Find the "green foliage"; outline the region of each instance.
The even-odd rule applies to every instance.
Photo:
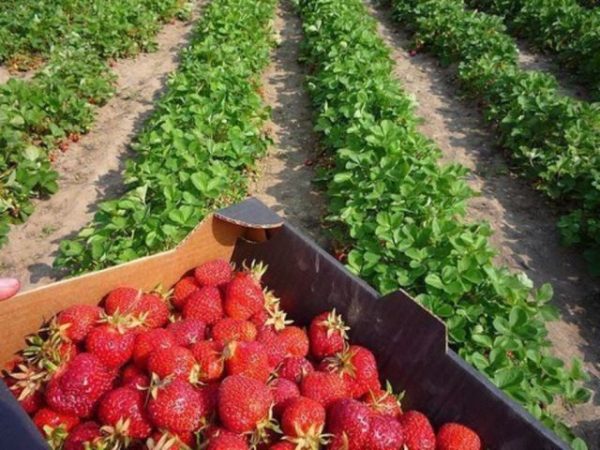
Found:
[[[506,32],[498,17],[466,10],[462,0],[394,0],[397,16],[412,28],[416,45],[432,51],[445,63],[459,63],[459,79],[464,89],[483,105],[486,118],[495,128],[499,144],[510,151],[518,168],[535,182],[535,186],[563,206],[567,212],[558,223],[565,243],[581,245],[593,273],[600,274],[600,152],[600,104],[581,102],[560,94],[555,78],[546,73],[520,70],[516,61],[517,48]]]
[[[493,265],[494,250],[489,246],[490,228],[486,224],[466,223],[463,217],[467,200],[473,195],[464,180],[466,169],[456,165],[439,166],[440,151],[417,130],[413,104],[394,79],[387,49],[376,33],[374,21],[370,19],[361,0],[300,0],[299,4],[304,23],[306,60],[315,70],[309,81],[309,88],[317,113],[316,127],[335,164],[323,173],[329,200],[329,220],[334,224],[338,238],[351,249],[348,255],[348,267],[384,294],[399,288],[409,290],[422,304],[446,321],[452,346],[470,363],[485,374],[498,386],[521,403],[534,415],[567,439],[572,439],[571,432],[548,412],[548,406],[557,400],[573,403],[585,402],[591,394],[580,385],[586,377],[577,359],[568,367],[550,354],[545,321],[556,317],[556,310],[549,304],[553,289],[547,284],[536,290],[526,275]],[[510,55],[505,39],[493,33],[502,26],[494,19],[481,24],[495,42]],[[464,51],[468,46],[445,36],[450,41],[448,55]]]
[[[517,35],[528,39],[541,49],[556,53],[561,65],[576,74],[581,82],[589,86],[595,99],[600,99],[600,9],[589,10],[579,4],[577,0],[466,0],[469,5],[503,17],[511,30]],[[588,0],[588,8],[593,2]]]
[[[102,203],[92,223],[73,240],[62,242],[55,265],[68,268],[75,273],[97,269],[169,248],[181,240],[208,212],[241,199],[246,195],[247,174],[256,158],[265,153],[269,141],[261,129],[268,115],[258,92],[260,72],[268,65],[270,47],[272,43],[270,21],[274,13],[275,0],[213,0],[204,13],[192,43],[183,53],[179,71],[169,80],[168,91],[157,104],[153,115],[146,124],[134,146],[139,158],[128,162],[125,174],[128,192],[120,198]]]
[[[57,188],[57,175],[50,162],[48,155],[72,135],[88,132],[94,120],[94,105],[101,105],[110,98],[114,90],[114,76],[105,61],[107,57],[130,55],[153,47],[152,37],[158,30],[160,21],[170,19],[181,10],[181,0],[114,0],[99,2],[76,0],[26,0],[2,2],[0,9],[0,58],[28,55],[23,61],[31,62],[35,55],[26,52],[38,52],[46,59],[43,67],[32,80],[11,79],[0,87],[0,245],[4,244],[10,223],[24,221],[32,212],[31,198],[52,194]]]

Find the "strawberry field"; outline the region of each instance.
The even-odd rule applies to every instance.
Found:
[[[574,449],[600,449],[600,336],[597,329],[600,262],[600,9],[591,2],[571,0],[391,0],[382,4],[360,0],[137,0],[92,2],[76,0],[6,1],[0,5],[0,68],[9,78],[0,88],[0,274],[19,278],[24,289],[130,261],[176,247],[209,213],[255,195],[320,243],[352,272],[384,295],[402,288],[446,324],[450,348]],[[140,433],[130,433],[111,411],[110,400],[90,399],[85,411],[63,405],[51,380],[63,362],[39,342],[20,371],[40,373],[34,387],[47,397],[39,408],[95,421],[81,432],[94,442],[108,425],[118,435],[88,448],[200,449],[203,439],[208,448],[351,449],[337,428],[318,414],[329,403],[298,382],[302,396],[320,404],[296,402],[297,415],[313,409],[315,425],[302,430],[279,408],[263,427],[236,426],[225,412],[216,423],[229,433],[200,432],[200,421],[179,429],[154,405]],[[279,333],[287,327],[268,293],[262,301],[270,318],[223,331],[201,313],[187,312],[187,295],[210,284],[197,273],[155,296],[166,319],[151,327],[145,314],[130,306],[88,311],[92,322],[119,329],[153,328],[158,339],[169,315],[201,321],[211,344],[184,343],[180,359],[202,360],[233,340],[271,345],[251,327],[274,326]],[[149,372],[131,354],[118,362],[76,357],[72,363],[83,371],[97,363],[122,370],[119,378],[170,378],[174,369],[162,366],[159,356]],[[148,57],[160,68],[167,51],[176,52],[175,70],[165,71],[152,92],[141,88],[134,75]],[[399,428],[374,418],[372,428],[389,437],[387,445],[356,437],[364,449],[425,449],[400,438]],[[44,329],[38,339],[71,344],[76,352],[94,353],[88,329],[80,339]],[[110,127],[98,126],[111,115],[132,123],[121,135],[124,150],[114,150]],[[299,352],[320,374],[328,357],[350,358],[345,345],[329,353]],[[230,396],[250,388],[260,393],[271,372],[252,375],[254,385],[232,380]],[[71,449],[65,440],[78,419],[47,435],[54,448]],[[198,394],[182,380],[165,388],[188,398]],[[548,71],[523,64],[525,51],[547,62]],[[220,320],[249,321],[250,316],[230,310],[218,315]],[[575,97],[562,86],[566,78],[585,94]],[[166,48],[166,36],[175,32],[181,49]],[[344,330],[334,312],[326,320],[344,336]],[[462,449],[482,448],[469,433]],[[281,436],[281,446],[267,445],[266,434]],[[79,205],[78,189],[97,193]],[[127,107],[129,101],[146,105],[144,114]],[[473,207],[481,197],[497,209]],[[454,108],[476,125],[468,130]],[[438,120],[446,124],[441,130],[427,125]],[[433,97],[448,106],[430,106]],[[232,376],[248,369],[225,369]],[[378,384],[375,394],[388,398]]]

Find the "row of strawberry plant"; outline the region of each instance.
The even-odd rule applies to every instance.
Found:
[[[557,317],[554,308],[548,304],[553,292],[548,284],[536,290],[526,275],[493,265],[494,252],[489,243],[491,232],[487,224],[467,223],[464,219],[466,204],[472,193],[465,181],[466,169],[457,165],[439,165],[440,151],[418,131],[413,102],[394,79],[388,49],[377,35],[374,21],[370,19],[361,0],[299,0],[305,35],[305,58],[314,71],[307,84],[317,112],[316,128],[321,134],[328,155],[320,178],[326,183],[329,209],[328,219],[340,244],[348,249],[347,266],[383,293],[402,288],[408,290],[426,307],[446,321],[452,346],[465,359],[564,438],[572,439],[571,432],[548,412],[548,406],[557,400],[576,403],[588,400],[589,392],[580,385],[585,375],[578,360],[568,368],[548,351],[546,320]]]
[[[465,0],[468,5],[503,17],[510,30],[518,36],[526,38],[542,50],[548,51],[556,54],[561,65],[576,74],[580,81],[589,87],[593,98],[600,100],[600,9],[591,11],[582,6],[575,0]]]
[[[241,199],[247,195],[248,172],[257,158],[265,153],[269,140],[262,129],[268,114],[259,94],[260,74],[268,63],[272,36],[270,22],[274,12],[275,0],[213,0],[205,12],[190,46],[184,52],[179,70],[170,80],[167,94],[156,104],[156,110],[133,145],[138,158],[128,162],[125,174],[128,192],[119,198],[102,203],[92,223],[80,232],[76,238],[61,243],[60,254],[54,263],[59,267],[65,267],[74,273],[93,270],[126,261],[171,247],[181,240],[208,212]]]
[[[154,45],[153,37],[158,30],[160,18],[170,17],[181,14],[187,10],[183,0],[136,0],[91,2],[87,0],[4,0],[0,5],[0,62],[7,64],[11,69],[26,69],[38,64],[50,54],[53,47],[63,46],[73,40],[84,41],[98,54],[104,58],[131,55],[152,49]]]
[[[582,102],[560,94],[556,79],[548,73],[520,70],[517,61],[517,49],[498,16],[466,10],[462,0],[394,0],[395,11],[401,21],[413,29],[416,48],[425,47],[437,55],[443,63],[458,62],[458,77],[466,91],[481,102],[487,119],[495,129],[500,146],[507,149],[520,170],[535,181],[535,185],[564,208],[565,213],[558,224],[565,243],[581,245],[594,273],[600,273],[600,155],[600,104]]]
[[[171,19],[181,0],[111,0],[103,2],[100,9],[106,13],[111,12],[110,17],[98,13],[103,22],[103,28],[90,38],[74,33],[69,35],[68,41],[54,47],[48,56],[47,64],[30,80],[12,79],[0,87],[0,246],[5,240],[11,223],[22,221],[32,212],[31,198],[52,194],[57,188],[57,175],[51,164],[56,148],[66,149],[70,140],[77,140],[79,135],[88,131],[94,121],[95,107],[109,99],[114,91],[114,77],[105,60],[107,55],[98,49],[96,44],[104,39],[120,40],[125,46],[111,55],[122,56],[132,51],[131,44],[148,41],[150,31],[157,32],[161,21]],[[121,37],[122,30],[130,30],[126,37]],[[137,6],[128,12],[128,6]],[[146,12],[140,16],[136,15],[142,11]]]

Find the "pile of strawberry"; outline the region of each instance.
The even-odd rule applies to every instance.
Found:
[[[213,260],[198,267],[166,293],[141,291],[126,286],[109,292],[101,306],[75,305],[62,311],[38,334],[27,339],[27,346],[4,379],[52,448],[68,450],[139,449],[170,450],[198,449],[219,450],[269,449],[274,450],[481,450],[480,439],[471,429],[456,423],[445,424],[435,433],[427,418],[418,411],[402,411],[398,397],[381,386],[375,358],[367,348],[349,344],[343,319],[332,310],[314,317],[307,331],[290,323],[272,292],[262,288],[260,280],[266,269],[260,264],[235,272],[226,261]]]

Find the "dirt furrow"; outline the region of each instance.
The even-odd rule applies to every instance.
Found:
[[[561,246],[556,228],[557,216],[551,204],[526,181],[511,173],[501,152],[495,145],[492,133],[483,122],[481,113],[476,106],[467,102],[458,95],[453,68],[441,68],[435,58],[425,54],[409,57],[410,39],[392,19],[391,11],[386,7],[373,3],[368,6],[378,22],[380,35],[391,48],[395,67],[395,74],[407,92],[412,93],[417,101],[417,114],[424,119],[420,130],[438,145],[443,154],[441,163],[460,163],[471,170],[468,180],[470,186],[481,194],[470,201],[467,219],[488,221],[494,232],[492,242],[498,251],[497,262],[525,272],[537,286],[548,281],[553,285],[555,293],[553,302],[560,309],[561,319],[549,324],[549,335],[556,355],[568,361],[573,357],[581,358],[592,378],[588,386],[596,392],[600,392],[600,289],[598,281],[589,276],[583,259],[578,252]],[[576,432],[593,445],[600,442],[600,395],[596,395],[590,404],[569,408],[565,405],[557,405],[557,413],[568,423],[576,426]]]
[[[135,58],[118,60],[112,68],[118,77],[116,96],[104,106],[98,109],[96,121],[91,132],[81,138],[79,142],[70,146],[67,152],[60,156],[55,166],[59,174],[59,191],[48,199],[36,202],[34,214],[23,224],[13,227],[8,237],[8,242],[0,252],[0,274],[18,277],[25,289],[44,284],[61,277],[61,273],[52,269],[52,264],[61,240],[74,235],[91,220],[99,202],[108,198],[113,198],[123,190],[122,175],[126,159],[132,156],[128,146],[152,111],[154,102],[164,90],[169,75],[178,66],[178,54],[190,39],[194,20],[187,22],[175,22],[166,25],[157,37],[158,48],[157,52],[139,55]]]
[[[323,246],[328,247],[327,239],[321,228],[321,220],[325,207],[322,195],[312,184],[314,173],[311,163],[315,157],[317,138],[313,130],[311,107],[310,100],[305,89],[305,71],[298,61],[302,36],[301,24],[289,0],[282,0],[278,9],[274,27],[279,44],[272,52],[270,65],[263,75],[263,98],[272,110],[272,120],[267,126],[274,141],[267,156],[260,161],[255,181],[251,184],[250,193],[262,201]]]

